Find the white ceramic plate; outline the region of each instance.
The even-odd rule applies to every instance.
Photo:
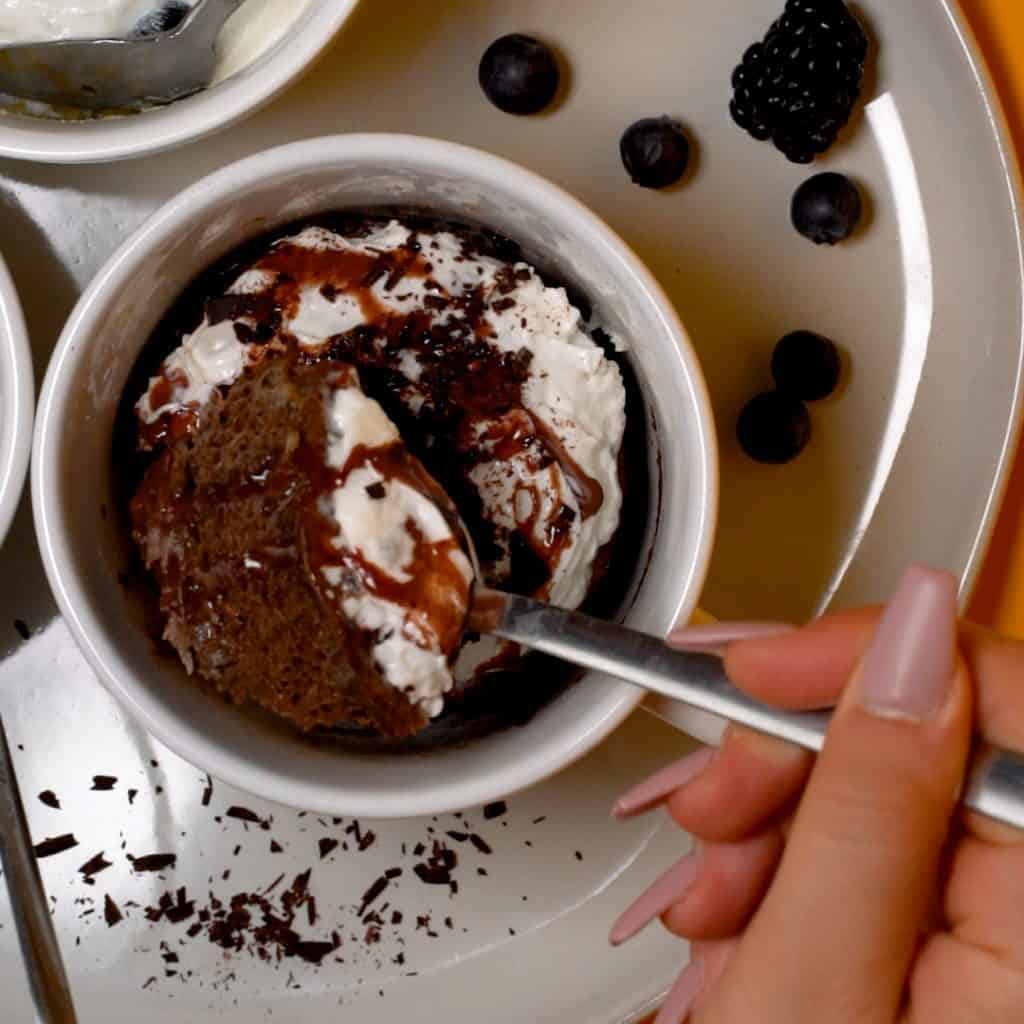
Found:
[[[0,164],[7,251],[36,338],[53,340],[77,293],[124,235],[162,200],[219,164],[281,141],[353,129],[424,132],[488,148],[533,167],[578,194],[640,251],[678,304],[707,371],[723,440],[723,516],[705,604],[717,616],[803,617],[832,600],[855,603],[883,597],[908,559],[923,558],[954,569],[968,592],[980,561],[1016,435],[1022,342],[1022,279],[1015,182],[1001,120],[957,14],[938,0],[860,3],[882,45],[869,115],[823,165],[855,174],[872,198],[872,224],[856,242],[826,253],[803,242],[788,225],[788,197],[807,173],[733,128],[726,111],[731,64],[782,8],[782,0],[731,0],[726,4],[593,0],[585,4],[539,4],[526,0],[455,0],[431,6],[409,0],[381,19],[373,3],[360,6],[329,55],[299,87],[250,121],[205,144],[110,170]],[[359,1021],[623,1024],[657,999],[685,952],[656,929],[614,953],[603,942],[615,912],[684,849],[684,841],[655,819],[624,826],[609,822],[606,809],[618,789],[685,749],[684,740],[650,717],[637,716],[581,766],[513,800],[505,817],[487,822],[476,808],[470,825],[494,848],[489,857],[458,843],[460,893],[422,885],[411,871],[413,846],[429,829],[461,831],[457,818],[376,826],[377,843],[363,854],[339,848],[319,861],[318,838],[344,836],[348,822],[321,824],[215,786],[209,808],[201,806],[204,779],[135,730],[90,676],[50,601],[28,535],[16,531],[0,558],[0,578],[19,582],[0,589],[0,709],[9,725],[37,839],[74,832],[81,846],[42,863],[86,1024]],[[218,949],[194,942],[177,947],[180,930],[147,924],[138,908],[112,930],[83,898],[146,904],[171,885],[227,894],[311,867],[323,927],[343,925],[346,963],[320,968],[239,957],[226,964]],[[851,357],[844,394],[813,410],[816,438],[802,460],[781,470],[752,466],[731,440],[736,412],[767,380],[767,358],[777,337],[798,326],[833,334]],[[476,57],[493,38],[509,29],[539,32],[563,47],[573,67],[567,103],[548,117],[517,121],[491,109],[476,91]],[[629,186],[618,161],[617,138],[632,118],[664,111],[685,118],[700,146],[694,176],[684,189],[661,196]],[[379,948],[352,941],[354,905],[380,871],[400,863],[405,869],[388,898],[411,913],[431,911],[438,939],[409,927],[387,928]],[[31,1022],[10,926],[0,929],[0,983],[10,1024]],[[179,866],[165,879],[131,874],[125,853],[177,852]],[[275,819],[271,831],[215,815],[237,802]],[[115,865],[86,888],[75,869],[101,849]],[[162,940],[193,975],[188,983],[163,975]],[[89,792],[94,773],[119,776],[114,792]],[[10,624],[16,616],[40,633],[24,645]],[[33,795],[49,787],[65,809],[47,809]],[[286,852],[269,853],[271,834]]]
[[[0,257],[0,546],[6,536],[20,498],[30,455],[33,411],[33,365],[21,305],[5,263]]]

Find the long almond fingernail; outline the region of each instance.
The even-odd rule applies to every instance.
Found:
[[[699,960],[695,960],[684,969],[673,986],[653,1024],[684,1024],[702,990],[704,979],[703,965]]]
[[[683,650],[700,650],[724,646],[741,640],[762,639],[785,635],[794,631],[795,627],[784,623],[760,622],[724,622],[697,626],[689,626],[673,631],[667,638],[668,645]]]
[[[860,701],[865,708],[884,717],[923,721],[938,715],[951,696],[956,662],[957,581],[951,574],[921,566],[915,566],[907,571],[880,622],[873,640],[862,662],[860,674]]]
[[[616,818],[626,819],[648,811],[660,804],[675,791],[697,778],[710,766],[716,753],[715,748],[704,748],[657,772],[619,798],[613,806],[612,813]]]
[[[617,946],[629,940],[641,931],[652,921],[682,899],[692,887],[698,876],[700,864],[700,847],[695,847],[693,851],[666,872],[641,895],[617,920],[610,933],[610,944]]]

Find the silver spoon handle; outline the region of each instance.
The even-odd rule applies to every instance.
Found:
[[[76,1024],[77,1020],[59,946],[55,934],[17,785],[6,736],[0,720],[0,857],[7,883],[12,911],[28,973],[31,991],[39,1019],[44,1024]]]
[[[831,717],[830,711],[789,712],[758,703],[733,686],[724,672],[721,658],[671,649],[657,638],[575,612],[567,612],[524,597],[486,593],[485,601],[491,621],[480,620],[488,632],[577,665],[617,677],[638,686],[815,752],[822,748]],[[975,752],[962,798],[963,805],[994,819],[1024,830],[1024,757],[981,744]]]

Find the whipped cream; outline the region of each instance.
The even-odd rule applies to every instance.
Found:
[[[439,507],[421,491],[379,469],[371,455],[400,442],[399,434],[378,403],[361,392],[354,370],[325,397],[325,417],[328,435],[327,463],[341,474],[341,484],[324,499],[321,510],[338,528],[332,545],[341,555],[353,556],[398,584],[412,583],[418,545],[446,546],[446,556],[457,569],[462,588],[431,588],[434,599],[448,602],[448,613],[463,619],[466,613],[465,588],[473,579],[472,567]],[[454,687],[453,672],[427,608],[406,606],[374,592],[372,581],[357,592],[346,591],[341,603],[346,616],[363,630],[373,635],[372,659],[386,681],[399,689],[430,718],[443,711],[443,696]],[[326,564],[321,571],[330,587],[340,588],[344,574],[340,566]],[[350,462],[359,451],[370,457],[350,469]]]
[[[279,318],[273,339],[247,340],[258,324],[247,316],[212,324],[206,319],[167,360],[136,408],[143,423],[153,424],[170,415],[195,413],[218,387],[230,386],[247,367],[273,353],[296,351],[309,358],[343,358],[333,346],[356,331],[413,317],[422,338],[436,330],[448,345],[485,347],[489,353],[512,360],[522,371],[522,384],[510,405],[472,413],[459,444],[475,453],[466,477],[478,494],[483,519],[495,529],[495,549],[484,564],[490,583],[508,580],[514,558],[511,540],[526,535],[550,572],[540,596],[564,608],[578,607],[590,590],[596,558],[618,529],[622,506],[619,459],[625,428],[626,394],[620,370],[593,339],[564,289],[548,286],[529,263],[510,263],[473,251],[460,236],[444,230],[416,231],[394,220],[373,223],[357,237],[347,237],[321,226],[310,226],[274,244],[233,283],[227,294],[272,296]],[[430,499],[395,480],[379,479],[366,463],[353,468],[330,498],[327,511],[338,524],[340,541],[399,583],[408,576],[413,541],[406,524],[413,522],[419,537],[450,538],[449,526]],[[388,679],[435,715],[452,677],[403,608],[384,607],[370,594],[344,610],[357,622],[381,622],[376,656]],[[355,386],[336,390],[328,407],[329,458],[334,469],[344,469],[358,447],[377,448],[399,441],[399,431],[380,405]],[[432,412],[439,393],[430,348],[420,343],[389,354],[393,395],[413,417]],[[386,499],[372,500],[366,488],[382,484]],[[372,268],[349,279],[340,267]],[[328,566],[328,582],[336,586],[341,572]],[[383,256],[396,273],[376,272]],[[460,659],[459,677],[464,664],[484,658],[479,650],[474,657]],[[300,255],[302,251],[324,254],[323,261]],[[384,353],[386,333],[375,342]]]

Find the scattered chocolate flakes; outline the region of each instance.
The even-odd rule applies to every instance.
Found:
[[[213,783],[212,778],[208,773],[206,777],[206,783],[202,795],[201,803],[203,807],[208,807],[211,802],[213,794]]]
[[[333,852],[339,845],[339,841],[335,839],[326,837],[320,839],[318,844],[320,859],[323,860]]]
[[[358,914],[361,919],[365,913],[369,906],[376,901],[388,886],[390,880],[383,874],[364,892]]]
[[[399,911],[396,910],[392,912],[391,919],[391,925],[400,925],[403,920],[403,914]]]
[[[61,810],[61,806],[59,800],[54,792],[50,790],[46,790],[38,794],[38,799],[45,805],[53,809]]]
[[[546,816],[540,816],[532,820],[532,824],[537,825],[542,823],[546,821]]]
[[[15,629],[23,641],[28,641],[31,637],[31,633],[26,623],[20,619],[15,619],[13,624]]]
[[[152,976],[140,987],[144,990],[149,988],[158,981],[156,976]]]
[[[468,833],[456,831],[447,831],[445,834],[455,842],[464,843],[470,838]]]
[[[102,851],[78,868],[78,872],[83,875],[87,884],[94,884],[93,877],[111,867],[112,863],[106,860]]]
[[[483,838],[476,834],[470,834],[469,839],[473,846],[481,853],[487,855],[491,855],[493,851],[491,847]]]
[[[109,929],[119,924],[123,919],[123,913],[108,893],[104,898],[104,919]]]
[[[128,789],[127,794],[129,805],[133,805],[136,797],[138,793],[138,789]]]
[[[372,846],[376,840],[376,834],[371,830],[367,830],[364,834],[359,821],[353,821],[345,830],[346,834],[353,835],[360,851],[363,852]]]
[[[432,851],[426,862],[417,863],[414,867],[414,871],[418,878],[426,884],[435,885],[449,885],[455,893],[457,883],[451,878],[451,873],[457,864],[457,857],[455,852],[440,842],[435,840]]]
[[[114,789],[118,781],[117,777],[105,775],[94,775],[93,780],[92,791],[105,792],[110,791]]]
[[[486,820],[491,820],[502,817],[507,811],[507,803],[504,801],[497,801],[486,805],[483,809],[483,815]]]
[[[381,500],[385,498],[387,494],[387,489],[381,481],[377,481],[365,487],[367,495],[374,500]]]
[[[34,846],[35,856],[39,859],[43,859],[60,854],[77,846],[78,842],[73,834],[67,834],[56,837],[48,838]]]
[[[278,854],[283,852],[283,847],[275,840],[271,840],[270,847],[270,852],[274,854]]]
[[[262,819],[252,810],[243,806],[232,806],[225,812],[225,816],[249,823],[260,824]]]
[[[576,852],[575,850],[575,857],[577,861],[583,861],[583,856],[581,851],[577,850]]]
[[[137,873],[156,872],[175,867],[177,862],[177,855],[168,853],[164,854],[151,854],[133,858],[129,856],[133,871]]]

